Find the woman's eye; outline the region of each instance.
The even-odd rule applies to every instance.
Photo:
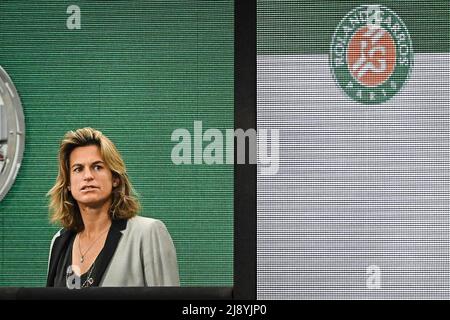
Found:
[[[82,170],[78,167],[76,168],[75,169],[74,167],[73,172],[76,172],[77,173],[81,171]]]
[[[102,168],[101,166],[97,165],[93,167],[95,168],[94,169],[98,171],[99,170]]]

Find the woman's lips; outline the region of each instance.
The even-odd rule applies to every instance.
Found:
[[[86,186],[85,188],[84,186],[81,190],[81,192],[88,192],[93,191],[97,189],[98,189],[98,187],[90,186]]]

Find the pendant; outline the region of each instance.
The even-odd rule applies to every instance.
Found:
[[[84,261],[84,256],[81,256],[80,261],[80,263],[83,263]]]

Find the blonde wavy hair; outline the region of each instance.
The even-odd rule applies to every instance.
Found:
[[[111,219],[128,219],[136,215],[140,209],[140,204],[126,172],[125,164],[114,143],[99,131],[92,128],[86,127],[74,131],[70,131],[66,133],[60,145],[59,152],[59,171],[54,185],[47,194],[49,198],[49,209],[51,217],[51,222],[60,224],[65,228],[79,232],[83,230],[84,226],[79,209],[78,205],[68,188],[70,184],[70,154],[75,148],[84,146],[95,145],[99,147],[101,155],[105,163],[111,171],[114,178],[118,178],[120,182],[117,187],[113,188],[112,195],[112,203],[109,211]]]

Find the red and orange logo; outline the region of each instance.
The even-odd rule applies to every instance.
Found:
[[[371,26],[364,26],[355,32],[348,44],[347,55],[347,62],[349,70],[353,77],[361,84],[368,87],[375,87],[385,82],[390,77],[394,70],[396,58],[396,48],[395,43],[391,35],[381,27]]]

